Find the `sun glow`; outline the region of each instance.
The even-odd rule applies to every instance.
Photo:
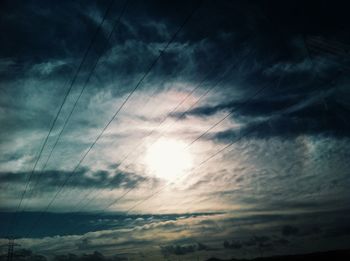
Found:
[[[148,148],[145,156],[145,160],[147,167],[151,174],[163,179],[168,179],[168,180],[176,178],[178,176],[183,174],[192,167],[192,160],[191,153],[185,148],[186,144],[180,141],[175,140],[171,139],[161,139],[153,145]]]

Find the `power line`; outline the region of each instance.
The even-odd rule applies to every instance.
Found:
[[[152,62],[146,71],[141,78],[122,103],[112,117],[105,126],[99,134],[94,141],[83,155],[76,166],[70,174],[66,178],[63,183],[45,208],[41,213],[38,218],[33,224],[28,234],[30,234],[42,217],[48,210],[54,202],[64,187],[75,172],[79,168],[81,164],[92,149],[102,136],[106,130],[116,117],[131,97],[136,90],[137,90],[144,80],[154,67],[163,54],[175,39],[179,33],[184,27],[194,14],[200,7],[203,0],[200,0],[173,35],[164,48],[160,52],[156,59]]]
[[[227,114],[217,122],[214,124],[203,133],[200,135],[185,147],[185,149],[189,148],[191,146],[197,141],[201,138],[211,130],[217,126],[231,115],[235,110],[233,110]],[[251,100],[255,97],[262,91],[268,87],[265,86],[261,88],[256,92],[255,91],[254,95],[249,98],[243,103],[240,105],[245,105]],[[135,206],[133,207],[126,212],[128,212],[137,206]],[[210,159],[210,158],[205,161],[205,162],[199,164],[201,165],[203,164]],[[110,205],[109,204],[108,208],[113,205],[116,203],[114,203]],[[238,105],[235,109],[237,110],[239,107]],[[149,197],[149,198],[153,197],[153,194]],[[170,182],[169,184],[165,186],[167,186],[171,184]],[[141,202],[148,200],[148,198],[145,200]],[[211,156],[214,157],[215,155]],[[221,151],[220,149],[219,153]]]
[[[182,119],[185,114],[192,109],[211,91],[216,88],[216,86],[225,78],[222,75],[218,81],[209,88],[186,110],[173,122],[166,128],[168,129],[176,123],[181,119]],[[172,113],[176,111],[179,106],[185,102],[188,97],[193,94],[210,75],[213,70],[207,75],[207,76],[203,78],[197,86],[176,106],[174,107],[160,123],[157,127],[153,129],[150,133],[143,138],[144,139],[152,135],[156,128],[160,126]],[[98,190],[93,188],[86,193],[78,202],[73,209],[76,209],[89,195]],[[133,186],[129,189],[109,205],[110,206],[115,204],[123,198],[135,188]],[[119,164],[119,167],[129,156],[133,152],[139,147],[144,144],[145,140],[140,143],[129,152],[123,159]],[[99,195],[97,194],[91,198],[78,210],[78,214],[80,212],[96,198]],[[224,74],[230,73],[235,66],[240,62],[238,61],[231,65],[230,67]],[[164,136],[164,134],[162,134],[153,141],[150,146],[156,143],[160,138]],[[217,125],[229,116],[232,112],[220,121]],[[133,161],[136,161],[140,156],[139,156]],[[210,130],[215,127],[214,125]],[[208,129],[206,133],[209,131]]]
[[[197,88],[194,88],[176,107],[167,114],[167,116],[163,117],[163,119],[159,124],[159,125],[152,129],[143,139],[149,136],[151,136],[156,128],[161,126],[167,118],[168,115],[172,113],[193,93]],[[123,161],[124,161],[129,157],[132,152],[138,148],[141,144],[139,144],[132,149],[134,150],[130,150],[120,163],[117,165],[121,165]],[[146,107],[150,101],[157,92],[157,90],[156,88],[152,95],[149,95],[147,99],[147,100],[143,106],[144,107]],[[66,197],[68,197],[79,188],[75,187],[65,194]],[[83,198],[77,203],[77,207],[85,198],[85,196],[83,196]],[[91,194],[94,191],[91,191],[91,193],[89,192],[85,195],[87,196]],[[112,141],[112,144],[109,146],[113,146],[116,141]],[[166,80],[164,78],[163,80],[163,85]],[[153,111],[156,112],[156,110]],[[77,211],[80,212],[80,211],[81,210]]]
[[[154,196],[158,194],[162,191],[167,187],[173,183],[169,183],[164,186],[159,190],[155,192],[145,199],[144,199],[140,201],[136,204],[127,210],[126,213],[128,213],[140,205]],[[225,146],[221,149],[203,161],[195,168],[196,169],[201,165],[202,165],[220,153],[230,147],[235,143],[238,141],[233,141]],[[258,123],[256,126],[252,128],[247,132],[245,136],[250,133],[256,131],[260,126]],[[284,115],[283,114],[283,110],[284,110],[290,105],[286,105],[285,108],[282,109],[282,111],[278,116]],[[282,76],[281,75],[278,85],[279,85],[282,78]],[[266,121],[269,122],[272,120],[270,119]],[[243,138],[241,137],[238,139],[240,140]],[[208,129],[208,130],[213,128],[212,127]],[[310,55],[309,58],[311,61]],[[190,170],[192,171],[195,169]],[[201,135],[202,136],[205,134]]]
[[[240,136],[238,140],[233,141],[222,148],[204,160],[198,165],[193,169],[190,171],[192,171],[210,160],[240,140],[252,132],[256,131],[260,128],[260,124],[256,124],[256,126],[252,128],[242,136]],[[169,182],[169,183],[165,185],[160,189],[149,196],[147,198],[140,201],[131,207],[125,212],[128,213],[146,201],[158,194],[166,188],[172,184],[172,182]],[[261,89],[265,89],[267,87],[263,87],[255,93],[252,97],[257,96],[255,95],[263,90]],[[283,111],[282,111],[279,116],[283,115]],[[176,179],[180,179],[183,175],[181,175],[181,176]],[[271,119],[270,118],[267,122],[271,121]],[[189,143],[192,144],[196,141]],[[247,101],[242,104],[246,104]],[[288,107],[289,105],[285,106]],[[213,126],[216,125],[215,123]],[[211,129],[213,128],[208,128]]]
[[[126,213],[128,213],[136,207],[148,200],[159,193],[171,184],[173,182],[169,182],[160,189],[153,193],[149,196],[146,198],[140,201],[126,211]],[[125,192],[119,197],[102,209],[99,214],[103,214],[106,210],[115,204],[120,200],[123,198],[134,189],[136,188],[136,185],[135,185]],[[234,141],[218,151],[200,163],[196,168],[190,170],[192,171],[205,163],[226,149],[234,144],[234,143],[243,138],[244,137],[240,137],[237,141]],[[268,87],[264,86],[261,88],[251,96],[247,98],[244,102],[240,104],[241,106],[245,106],[248,102],[254,98],[262,91]],[[191,142],[189,146],[185,147],[185,149],[188,149],[188,147],[194,144],[198,139],[197,137],[193,142]],[[222,119],[221,118],[218,122],[211,126],[216,126],[224,120]],[[176,178],[178,179],[185,175],[187,173],[184,173],[184,174]],[[235,109],[237,110],[240,106],[237,106]],[[202,134],[198,137],[203,137],[204,135]],[[228,114],[232,115],[232,111]],[[255,131],[256,128],[251,129]],[[227,119],[226,115],[224,118]]]
[[[233,143],[235,143],[243,138],[245,136],[242,136],[237,140],[227,145],[221,149],[213,155],[208,158],[200,163],[199,166],[195,167],[197,168],[201,165],[205,164],[208,161],[220,153],[225,150],[229,147],[233,145]],[[136,205],[129,209],[128,209],[127,213],[128,213],[132,210],[137,206],[148,200],[150,198],[154,196],[154,195],[159,193],[161,191],[157,191],[149,197],[144,200]],[[213,126],[210,128],[203,134],[199,137],[197,138],[199,139],[207,133],[216,126]],[[251,133],[253,131],[257,130],[260,126],[258,125],[254,128],[249,130],[249,132],[245,134]],[[222,121],[226,119],[229,115],[226,115],[224,119],[222,119]],[[166,188],[162,188],[161,190],[165,189]],[[194,143],[196,140],[192,142]],[[190,146],[192,144],[191,142]],[[232,113],[231,111],[230,114]]]
[[[8,246],[7,261],[12,261],[15,255],[16,256],[17,256],[14,252],[14,247],[16,246],[20,246],[20,244],[15,243],[15,239],[13,238],[9,238]]]
[[[280,84],[283,77],[282,75],[277,82],[277,84],[275,88],[276,89],[278,88]],[[258,130],[259,125],[257,125],[252,129],[247,133],[249,133],[255,131],[257,128]],[[290,107],[288,103],[284,108],[280,109],[281,110],[279,111],[284,110],[288,107]],[[265,122],[269,122],[272,120],[270,119]],[[191,203],[195,201],[196,200],[192,200],[192,201],[189,202]],[[280,112],[280,115],[284,114],[282,113],[284,112]],[[183,202],[180,203],[176,205],[179,205],[183,203]]]
[[[226,76],[222,76],[210,87],[201,95],[200,96],[188,109],[183,112],[178,116],[177,116],[176,120],[171,123],[162,134],[155,139],[149,146],[150,147],[154,145],[160,138],[164,137],[164,132],[175,124],[181,119],[190,111],[207,95],[219,85],[224,78]],[[238,62],[231,66],[231,68],[224,74],[227,74],[236,66]],[[141,156],[139,153],[139,156],[133,161],[135,161]]]
[[[198,100],[197,98],[197,101],[191,105],[191,106],[188,110],[192,109],[202,98],[208,94],[211,89],[212,91],[212,88],[209,88],[203,95],[202,94]],[[123,198],[136,187],[133,187],[131,188],[120,197],[117,200],[113,201],[112,205],[113,205]],[[88,205],[91,201],[95,199],[94,197],[90,199],[84,207],[86,207],[86,205]],[[176,121],[177,121],[181,118],[179,116]],[[156,139],[158,140],[161,136]],[[87,196],[90,194],[85,195]],[[213,86],[215,86],[214,84]],[[137,158],[138,160],[138,157]]]
[[[177,118],[167,129],[168,129],[172,126],[178,121],[183,118],[183,117],[186,113],[194,108],[209,92],[216,88],[219,84],[224,78],[224,76],[223,76],[214,84],[205,91],[192,105],[179,116]],[[132,187],[128,189],[128,190],[115,200],[112,203],[108,204],[108,208],[113,205],[115,204],[136,188],[135,186]],[[165,135],[163,134],[162,134],[153,141],[150,146],[151,146],[162,137]],[[85,207],[94,199],[96,198],[92,197],[83,207]],[[197,86],[195,89],[197,89],[204,81],[207,77],[205,77]],[[228,72],[236,65],[235,63],[230,69]],[[87,193],[85,197],[87,197],[91,193]],[[82,201],[82,200],[76,205],[78,206]],[[135,161],[138,159],[140,155],[134,160]]]
[[[50,151],[49,155],[46,160],[44,164],[40,174],[37,179],[33,189],[32,188],[32,192],[35,189],[39,182],[40,178],[48,163],[51,158],[52,154],[58,143],[67,125],[77,106],[78,102],[79,101],[91,78],[102,56],[103,52],[101,52],[90,71],[88,76],[79,94],[74,103],[72,108],[67,117],[60,132],[59,133],[57,138],[55,142]],[[130,1],[126,0],[112,28],[106,40],[103,50],[106,49],[113,35],[113,33],[117,27],[120,23],[121,18],[124,14],[126,10],[127,6],[129,2]]]
[[[194,168],[191,169],[191,172],[192,171],[198,168],[206,163],[230,147],[234,144],[236,143],[252,132],[256,130],[261,126],[257,125],[253,128],[249,130],[251,131],[244,133],[246,134],[241,136],[236,140],[235,140],[230,143],[226,145],[222,148],[213,154],[208,157],[200,163]],[[163,186],[158,190],[153,193],[146,198],[138,202],[127,210],[125,213],[127,215],[135,208],[158,194],[172,184],[174,181],[168,183]],[[185,175],[186,173],[183,174],[178,177],[175,179],[179,179]],[[103,212],[98,213],[101,214],[105,212],[109,207],[108,207],[103,210]],[[83,237],[84,236],[80,237],[83,238]]]
[[[196,87],[191,90],[175,107],[168,113],[166,115],[156,127],[155,127],[147,134],[140,140],[143,141],[139,143],[131,149],[123,159],[119,162],[119,166],[136,150],[145,143],[145,139],[151,136],[156,130],[158,128],[164,123],[169,116],[173,113],[191,96],[202,84],[207,78],[208,77],[204,77]],[[84,195],[80,201],[79,199],[79,201],[74,208],[74,209],[80,205],[89,195],[93,193],[95,189],[92,189],[92,191],[90,191]],[[91,201],[95,199],[95,196],[88,200],[88,201],[82,208],[86,207]],[[80,208],[79,213],[81,210]]]
[[[88,54],[92,48],[93,44],[97,38],[99,32],[109,12],[109,11],[113,4],[114,0],[111,0],[105,12],[103,17],[98,26],[85,52],[73,77],[68,89],[65,94],[62,102],[59,108],[51,125],[48,133],[44,140],[44,141],[39,151],[38,157],[37,157],[31,172],[27,180],[25,188],[21,195],[21,197],[16,209],[14,217],[11,222],[8,231],[7,236],[8,238],[15,224],[16,224],[17,216],[25,195],[34,173],[41,156],[51,134],[60,114],[65,103],[70,93],[86,59]]]
[[[188,145],[188,147],[190,146],[207,133],[212,129],[218,125],[232,114],[235,110],[232,110],[225,116],[216,123],[193,141]],[[111,203],[106,206],[100,213],[101,214],[102,214],[110,207],[116,203],[121,199],[127,195],[133,188],[131,188],[123,194],[118,198]],[[266,86],[261,88],[250,97],[244,102],[240,104],[242,106],[246,105],[250,100],[254,98],[261,92],[265,89],[266,89]],[[155,195],[151,195],[142,202],[138,204],[140,204],[152,197]],[[182,118],[182,116],[187,112],[185,111],[178,119]],[[129,209],[128,212],[129,212],[133,209]],[[137,207],[135,206],[131,207],[133,208]],[[239,106],[236,108],[234,109],[238,109]],[[209,160],[211,159],[207,159],[207,161]],[[211,156],[214,157],[215,155]],[[203,163],[200,164],[204,164],[204,161]],[[167,186],[170,185],[169,183]],[[225,149],[224,147],[223,151]],[[157,191],[156,195],[158,193]],[[197,101],[196,104],[198,101],[197,99]]]
[[[198,165],[193,169],[190,170],[192,171],[198,168],[199,167],[226,149],[231,146],[235,143],[243,138],[245,136],[241,136],[237,141],[234,141],[225,146],[221,149],[207,158]],[[202,137],[210,130],[216,127],[230,115],[234,112],[232,110],[231,112],[221,119],[211,127],[208,129],[202,134],[186,146],[185,149],[189,148],[191,146]],[[148,200],[159,193],[167,187],[173,183],[171,182],[170,182],[165,185],[159,190],[153,193],[149,196],[146,199],[142,200],[127,210],[126,213],[128,213],[136,207]],[[243,105],[247,104],[249,100],[250,100],[263,90],[266,89],[266,85],[265,87],[260,88],[257,92],[243,103]],[[185,175],[185,173],[177,178],[178,179]],[[251,129],[255,131],[256,128]],[[236,109],[239,107],[237,105]]]
[[[186,146],[189,147],[194,143],[200,139],[204,136],[211,130],[213,129],[220,124],[230,116],[236,111],[239,106],[238,106],[235,108],[236,110],[232,110],[217,122],[209,128],[194,140]],[[250,102],[250,100],[254,98],[261,92],[267,88],[267,85],[259,89],[258,90],[258,91],[254,93],[255,94],[244,102],[243,101],[243,105],[244,105]]]
[[[220,77],[216,83],[214,84],[209,88],[197,99],[195,103],[194,103],[178,117],[174,123],[167,127],[173,126],[171,125],[175,124],[178,120],[182,119],[185,114],[196,106],[201,100],[204,97],[211,91],[217,87],[225,77],[225,75],[231,72],[239,62],[237,62],[230,66],[230,68],[224,74],[224,76]],[[121,196],[114,200],[106,206],[101,210],[101,214],[105,211],[110,207],[115,204],[122,199],[133,190],[135,189],[136,185],[135,185],[122,194]],[[263,87],[257,91],[254,95],[248,98],[245,102],[240,105],[243,106],[247,103],[263,90],[267,87]],[[93,190],[87,193],[76,205],[74,209],[78,207],[85,197],[89,196],[93,191]],[[83,205],[78,211],[78,213],[82,211],[82,209],[86,207],[95,197],[93,197],[88,200],[88,202]],[[231,115],[233,111],[231,111],[231,112],[222,119],[221,119],[215,124],[213,125],[217,126],[220,123],[230,115]],[[186,149],[198,140],[200,138],[196,138],[193,142],[189,143],[191,144],[184,149]],[[154,144],[157,140],[163,136],[164,135],[160,135],[152,144]],[[197,87],[207,78],[205,77],[199,84]],[[204,134],[203,133],[200,137],[204,136]],[[215,127],[213,127],[209,129],[213,129]],[[207,130],[205,133],[209,132]]]
[[[213,70],[210,70],[210,72],[207,76],[203,77],[201,81],[197,84],[195,88],[192,89],[190,93],[189,93],[164,117],[162,121],[145,136],[142,138],[140,143],[131,150],[130,151],[124,159],[119,163],[119,167],[131,154],[131,153],[144,144],[146,140],[145,139],[151,136],[156,130],[159,127],[164,123],[166,119],[172,115],[194,92],[209,78]],[[191,106],[178,117],[177,118],[171,125],[167,126],[167,130],[168,129],[172,126],[185,115],[185,113],[189,111],[193,108],[211,91],[221,82],[223,78],[222,78],[214,84],[205,91]],[[95,189],[90,190],[92,191],[88,191],[76,205],[75,209],[82,203],[84,199],[94,192]],[[82,208],[85,208],[91,201],[95,199],[97,195],[95,195],[95,196],[89,199],[88,202],[83,205]],[[160,135],[150,146],[151,146],[160,138],[164,135]],[[130,192],[129,190],[123,197]]]
[[[173,113],[198,89],[207,79],[210,75],[210,74],[201,79],[200,83],[195,86],[179,103],[168,112],[158,124],[156,127],[155,127],[150,131],[142,138],[140,143],[139,143],[130,150],[129,151],[124,158],[120,161],[118,165],[120,166],[127,158],[141,146],[144,144],[146,138],[150,137],[155,131],[163,125],[168,118]],[[88,192],[77,204],[77,206],[83,201],[86,196],[90,195],[93,191],[92,192]],[[147,103],[149,102],[148,100]]]
[[[228,144],[204,160],[194,168],[190,170],[192,171],[198,168],[216,156],[225,150],[230,147],[235,143],[242,139],[245,136],[241,136],[239,139],[232,142]],[[173,183],[173,181],[172,181],[163,186],[162,188],[156,191],[150,195],[146,198],[140,201],[131,207],[125,212],[126,214],[130,212],[138,206],[142,204],[151,198],[158,194]],[[184,174],[182,175],[181,175],[176,179],[178,179],[184,176]],[[253,129],[254,130],[257,128]]]
[[[201,80],[196,86],[196,87],[191,90],[173,109],[169,111],[160,123],[141,139],[143,141],[139,143],[129,151],[125,157],[119,162],[119,166],[135,151],[141,146],[145,143],[145,139],[151,136],[166,120],[169,117],[190,97],[206,80],[210,77],[215,68],[214,66],[207,75],[201,79]],[[165,128],[168,129],[180,120],[186,113],[192,109],[211,91],[216,88],[216,86],[224,79],[224,75],[219,80],[205,91],[190,107],[179,116],[178,116],[176,120]],[[93,188],[86,193],[78,202],[74,208],[75,210],[84,200],[84,199],[97,190]],[[91,201],[95,199],[97,195],[96,195],[91,198],[77,211],[79,212],[88,205]],[[238,61],[231,65],[229,69],[224,72],[223,75],[228,74],[239,62]],[[161,135],[152,142],[150,146],[151,146],[164,135]],[[130,192],[129,190],[123,197]],[[134,161],[139,158],[137,157]]]

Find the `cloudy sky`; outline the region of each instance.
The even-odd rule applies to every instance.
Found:
[[[213,256],[224,258],[301,253],[350,247],[350,195],[348,189],[350,182],[350,126],[349,53],[350,47],[348,6],[332,1],[174,1],[108,1],[34,1],[2,1],[0,10],[2,39],[0,43],[0,194],[0,243],[7,243],[7,236],[15,237],[22,247],[49,258],[69,253],[114,256],[114,260],[179,260],[204,260]]]

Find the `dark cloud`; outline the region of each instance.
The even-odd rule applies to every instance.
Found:
[[[37,61],[49,58],[76,57],[81,57],[83,49],[85,48],[90,36],[96,30],[98,23],[89,13],[89,8],[98,8],[98,12],[103,10],[106,1],[99,3],[92,1],[88,4],[77,3],[73,3],[69,1],[55,1],[49,4],[45,1],[27,1],[19,5],[13,1],[3,1],[1,10],[3,21],[1,29],[7,32],[7,36],[1,44],[3,53],[8,57],[16,57],[21,60],[30,57]],[[103,43],[103,33],[100,37]],[[29,18],[32,23],[27,23]]]
[[[288,99],[283,98],[274,100],[262,99],[246,102],[242,101],[238,101],[212,106],[199,107],[185,113],[185,115],[191,116],[204,117],[212,116],[219,112],[232,113],[231,118],[243,125],[241,129],[230,129],[216,133],[214,136],[208,137],[220,140],[232,140],[241,135],[246,136],[253,136],[261,138],[279,136],[279,137],[292,138],[303,134],[314,135],[327,135],[339,137],[349,136],[350,132],[350,125],[344,116],[350,113],[350,107],[335,100],[334,95],[323,99],[322,98],[315,101],[305,101],[305,105],[303,105],[303,99],[296,98]],[[176,115],[183,115],[179,111]]]
[[[350,226],[349,226],[345,223],[341,224],[339,224],[330,228],[326,229],[328,230],[324,232],[325,237],[332,237],[330,238],[339,237],[349,236],[350,234]]]
[[[162,254],[166,257],[170,255],[184,255],[198,251],[204,250],[208,250],[211,249],[206,246],[206,245],[199,243],[195,244],[181,245],[168,245],[159,247],[161,248],[161,250]]]
[[[251,247],[263,249],[266,248],[272,248],[276,247],[276,248],[288,245],[290,241],[284,238],[274,236],[273,238],[269,236],[263,235],[259,235],[261,236],[253,236],[250,238],[243,240],[237,240],[237,239],[229,241],[225,240],[223,244],[224,248],[229,249],[233,249],[238,251],[243,249],[246,248],[253,248]]]
[[[233,241],[229,242],[230,241],[224,241],[223,245],[225,249],[226,248],[237,249],[241,249],[243,246],[241,242],[237,241]]]
[[[279,137],[287,139],[292,139],[304,134],[305,135],[312,135],[331,136],[340,138],[349,136],[350,128],[345,121],[333,112],[326,112],[319,114],[319,118],[307,118],[306,116],[296,117],[286,115],[278,116],[268,120],[262,120],[253,121],[244,125],[241,129],[231,129],[215,133],[209,137],[215,139],[215,140],[224,142],[233,141],[237,138],[242,137],[266,138],[273,137]]]
[[[263,235],[259,236],[254,236],[246,240],[239,241],[237,240],[232,240],[231,242],[227,241],[224,241],[224,247],[227,248],[236,249],[240,249],[244,247],[259,247],[263,248],[270,247],[272,246],[271,241],[272,241],[270,237],[268,236]]]
[[[14,256],[15,260],[20,261],[45,261],[49,260],[56,261],[125,261],[129,259],[126,257],[118,257],[120,256],[108,257],[104,256],[103,254],[97,251],[94,252],[90,254],[83,254],[79,255],[73,254],[56,255],[51,259],[49,259],[45,256],[33,253],[31,250],[25,249],[21,249],[14,252]],[[7,260],[7,255],[1,255],[0,260]]]
[[[66,179],[71,176],[66,186],[68,187],[87,188],[129,188],[137,186],[146,180],[145,177],[132,173],[113,171],[100,171],[92,172],[87,169],[81,169],[73,173],[66,171],[50,170],[35,173],[33,180],[37,180],[39,178],[40,189],[50,189],[61,186]],[[25,183],[30,173],[26,172],[2,172],[0,175],[0,181],[3,183]]]
[[[257,246],[263,248],[270,247],[272,246],[271,242],[271,238],[268,236],[263,235],[261,236],[254,236],[252,240],[255,241]]]
[[[275,239],[273,242],[273,244],[281,246],[285,246],[290,244],[290,241],[284,238],[278,238],[280,239]]]
[[[281,232],[283,236],[294,236],[298,234],[299,233],[299,229],[297,227],[289,225],[286,225],[282,227],[282,231]]]
[[[239,108],[237,114],[233,117],[242,116],[247,116],[251,117],[256,116],[267,116],[285,108],[288,102],[291,103],[291,101],[286,101],[282,100],[257,100],[249,101],[249,103],[240,100],[227,103],[204,107],[198,107],[189,111],[184,114],[184,116],[189,116],[193,115],[195,116],[206,117],[214,115],[219,112],[223,111],[230,112],[237,111],[234,109]],[[176,112],[173,116],[181,115],[183,112]]]
[[[125,261],[129,259],[126,257],[117,257],[119,256],[113,257],[107,257],[105,256],[101,253],[97,251],[96,251],[91,254],[84,254],[80,255],[70,254],[62,255],[58,255],[53,258],[53,261]]]
[[[255,90],[258,86],[275,85],[278,79],[284,79],[279,85],[280,96],[270,99],[256,100],[233,115],[235,117],[258,117],[277,112],[285,105],[299,99],[314,90],[315,82],[309,79],[313,73],[313,68],[307,61],[305,49],[300,42],[300,34],[305,32],[305,23],[308,24],[307,34],[320,34],[319,24],[324,22],[324,17],[330,17],[329,10],[318,6],[317,14],[311,11],[308,4],[288,4],[299,18],[297,23],[290,17],[289,10],[272,0],[274,8],[267,8],[266,3],[251,2],[245,3],[241,1],[234,4],[225,1],[219,4],[206,3],[177,39],[174,46],[167,51],[159,62],[150,81],[167,81],[170,74],[174,72],[177,78],[194,83],[204,74],[215,68],[213,75],[217,75],[226,70],[233,61],[241,61],[224,84],[237,91]],[[60,1],[48,4],[44,1],[35,2],[29,1],[15,9],[16,3],[12,1],[5,1],[2,9],[4,21],[2,31],[8,33],[0,48],[6,58],[2,60],[3,76],[13,81],[19,78],[10,76],[20,66],[24,73],[18,75],[27,79],[38,78],[48,80],[42,75],[57,74],[54,78],[61,80],[71,76],[73,65],[79,62],[93,32],[96,28],[108,1],[82,3],[78,2]],[[105,54],[96,72],[96,76],[91,79],[91,93],[107,86],[118,97],[129,90],[140,72],[144,71],[170,36],[183,16],[190,10],[194,3],[174,3],[165,5],[156,0],[147,5],[138,1],[130,6],[121,22],[120,26],[107,49],[101,50],[114,16],[120,9],[122,2],[117,1],[96,44],[95,52],[89,59],[94,60],[99,52]],[[328,132],[340,132],[344,135],[349,132],[347,127],[343,128],[343,120],[338,118],[348,114],[348,109],[331,100],[327,102],[329,109],[327,117],[322,114],[322,105],[311,109],[319,116],[302,117],[304,110],[299,110],[299,115],[292,114],[284,119],[292,126],[284,126],[284,122],[276,122],[276,135]],[[50,110],[31,112],[28,116],[25,112],[26,107],[19,111],[11,111],[11,117],[6,117],[6,132],[10,133],[23,127],[32,129],[45,128],[52,117]],[[217,105],[197,108],[186,115],[210,116],[221,110],[229,111],[242,104],[242,100],[226,101]],[[334,33],[335,37],[342,34],[333,28],[338,24],[331,18],[327,24],[327,34]],[[110,88],[110,82],[119,83],[117,88]],[[215,81],[217,77],[213,76],[209,78],[209,84]],[[337,15],[335,20],[348,19]],[[90,71],[88,65],[82,72]],[[26,23],[28,16],[32,23]],[[280,26],[283,30],[273,30]],[[62,85],[59,92],[64,93]],[[305,10],[299,6],[308,6]],[[212,19],[206,19],[210,13]],[[273,87],[268,93],[274,93]],[[320,12],[328,15],[319,16]],[[329,70],[329,65],[322,72]],[[213,11],[220,14],[214,16]],[[348,40],[341,37],[342,42]],[[20,88],[16,93],[22,93]]]
[[[219,213],[197,213],[175,214],[167,214],[153,215],[149,214],[145,215],[127,215],[123,213],[107,213],[85,212],[78,212],[57,213],[51,212],[45,213],[45,217],[42,221],[40,226],[34,231],[32,233],[31,237],[36,238],[46,237],[47,236],[82,235],[88,232],[95,231],[119,229],[134,229],[138,226],[140,230],[143,225],[145,230],[149,229],[153,226],[157,227],[158,225],[164,229],[172,229],[177,228],[177,225],[173,222],[185,219],[214,216]],[[43,214],[38,211],[32,211],[30,212],[21,212],[21,213],[15,233],[18,237],[23,237],[27,233],[30,226]],[[5,233],[7,233],[7,226],[13,217],[13,212],[0,212],[0,217],[3,222],[0,223],[0,237],[5,237]],[[90,239],[84,239],[77,242],[77,248],[84,250],[89,250],[92,245]],[[209,248],[203,244],[197,242],[197,248],[201,250]],[[54,226],[51,224],[57,224]]]
[[[14,260],[21,261],[47,261],[48,259],[44,256],[39,254],[33,253],[34,252],[28,249],[19,249],[14,251]],[[3,261],[8,260],[8,259],[7,255],[0,255],[0,260]]]

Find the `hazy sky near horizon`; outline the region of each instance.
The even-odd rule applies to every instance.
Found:
[[[215,256],[226,258],[305,252],[347,247],[350,237],[349,150],[350,125],[349,56],[350,40],[347,31],[350,23],[345,4],[321,1],[204,1],[179,32],[167,48],[167,43],[197,5],[198,1],[128,1],[120,20],[113,30],[114,24],[124,7],[124,1],[114,1],[83,64],[37,164],[33,169],[41,147],[83,56],[103,17],[109,1],[4,1],[1,5],[1,30],[4,36],[0,43],[0,182],[1,190],[0,213],[0,238],[4,242],[9,228],[24,247],[50,257],[56,254],[85,253],[96,250],[106,255],[151,260],[180,256],[185,260]],[[80,160],[118,109],[119,113],[80,164]],[[145,74],[159,55],[156,64]],[[17,210],[23,190],[23,200]],[[72,113],[66,125],[64,120]],[[15,216],[15,226],[10,224]]]

